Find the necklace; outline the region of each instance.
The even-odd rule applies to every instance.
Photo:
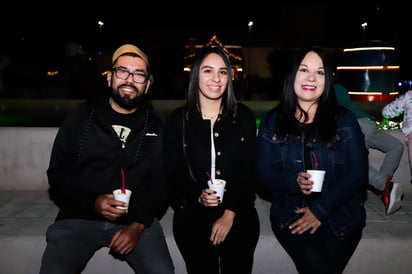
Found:
[[[220,113],[221,112],[221,108],[219,109],[217,113],[211,113],[213,114],[207,113],[202,112],[200,107],[199,106],[198,104],[197,107],[198,110],[201,114],[203,119],[208,119],[214,121],[212,120],[216,120],[216,119]]]
[[[208,114],[202,113],[202,117],[205,119],[208,119],[212,120],[216,118],[218,118],[216,117],[220,114],[219,113],[213,114]]]

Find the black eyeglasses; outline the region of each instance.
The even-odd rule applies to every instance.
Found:
[[[116,67],[117,68],[112,68],[111,72],[112,71],[118,79],[125,80],[130,76],[128,75],[132,75],[132,77],[133,81],[139,84],[143,84],[147,80],[148,76],[140,71],[130,72],[122,68]]]

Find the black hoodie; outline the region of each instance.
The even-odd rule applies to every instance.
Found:
[[[60,208],[56,219],[78,218],[128,224],[134,221],[150,226],[154,217],[160,218],[167,208],[167,191],[163,169],[163,160],[161,155],[162,145],[162,117],[154,112],[152,104],[148,101],[143,102],[133,114],[120,114],[111,109],[108,97],[102,97],[82,103],[70,113],[59,130],[55,139],[47,172],[50,198]],[[128,213],[115,221],[105,219],[96,213],[94,207],[96,196],[103,194],[108,194],[121,187],[122,179],[122,169],[124,170],[126,187],[132,191]],[[113,128],[112,125],[121,125],[131,130],[127,138],[122,140]]]

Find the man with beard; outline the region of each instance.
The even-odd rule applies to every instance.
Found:
[[[40,273],[80,273],[97,250],[103,247],[108,247],[112,256],[126,261],[136,273],[167,274],[174,273],[174,268],[162,227],[159,222],[168,206],[167,199],[167,186],[165,182],[161,153],[162,119],[154,110],[146,95],[152,82],[151,72],[148,58],[136,45],[124,44],[115,51],[112,58],[112,67],[107,75],[107,82],[111,93],[82,103],[70,113],[56,135],[47,172],[50,199],[58,206],[59,211],[55,221],[48,229],[46,235],[47,244],[42,258]],[[116,189],[130,189],[132,193],[128,204],[115,200],[112,192]],[[120,209],[116,206],[128,206],[128,209]]]

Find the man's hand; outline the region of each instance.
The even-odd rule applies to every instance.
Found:
[[[115,207],[118,206],[126,206],[125,202],[115,200],[113,194],[105,194],[103,195],[99,195],[96,200],[95,203],[95,209],[98,214],[103,217],[111,220],[115,220],[128,212],[127,209],[119,209]]]
[[[111,251],[122,255],[126,255],[132,251],[137,244],[144,229],[144,225],[136,222],[134,222],[128,226],[116,232],[113,237],[108,247],[112,250]]]

